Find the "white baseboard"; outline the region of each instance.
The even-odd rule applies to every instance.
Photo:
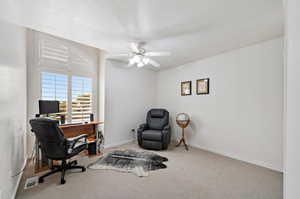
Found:
[[[15,199],[19,186],[23,175],[23,173],[27,163],[27,159],[25,159],[21,172],[17,177],[18,177],[17,182],[15,186],[14,191],[12,194],[12,195],[11,199]]]
[[[134,139],[128,139],[130,140],[126,140],[115,142],[110,144],[106,144],[105,143],[104,148],[110,148],[118,146],[129,143],[134,141]]]
[[[283,170],[279,168],[275,167],[274,166],[264,162],[255,160],[248,160],[243,158],[237,157],[236,156],[231,154],[218,151],[209,149],[206,148],[196,144],[192,144],[191,142],[190,146],[206,151],[214,153],[219,155],[224,156],[237,160],[251,164],[262,167],[273,170],[279,172],[283,172]]]

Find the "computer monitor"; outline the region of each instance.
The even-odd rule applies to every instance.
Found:
[[[44,114],[59,113],[59,101],[43,100],[39,100],[39,113],[40,115]]]

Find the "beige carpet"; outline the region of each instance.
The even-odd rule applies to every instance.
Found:
[[[45,183],[41,184],[34,188],[27,190],[23,190],[25,178],[31,175],[33,169],[27,168],[20,185],[17,195],[17,199],[88,199],[283,199],[283,174],[267,169],[242,162],[191,147],[190,151],[186,152],[183,147],[176,148],[172,148],[167,151],[157,152],[170,160],[166,163],[169,168],[151,172],[148,177],[141,178],[137,177],[133,174],[104,170],[93,170],[87,169],[86,173],[66,173],[66,185],[59,185],[60,176],[58,174],[45,179]],[[96,159],[83,156],[78,158],[80,164],[86,165]],[[134,144],[128,144],[117,148],[124,148],[137,149],[138,147]]]

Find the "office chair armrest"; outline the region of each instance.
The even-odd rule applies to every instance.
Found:
[[[67,139],[68,153],[71,153],[73,149],[74,149],[76,145],[81,143],[82,144],[86,144],[87,146],[87,139],[88,135],[87,134],[83,134],[78,136],[70,138]]]
[[[88,135],[86,134],[82,134],[80,135],[75,137],[69,138],[67,139],[70,141],[77,141],[83,138],[87,139]]]

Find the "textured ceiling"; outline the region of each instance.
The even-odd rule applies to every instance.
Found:
[[[282,0],[41,0],[0,0],[0,18],[27,27],[52,34],[99,48],[114,53],[127,52],[129,41],[144,41],[146,50],[169,51],[173,54],[169,57],[156,58],[161,63],[162,68],[178,66],[196,60],[207,57],[229,50],[277,37],[283,35],[283,11]]]

